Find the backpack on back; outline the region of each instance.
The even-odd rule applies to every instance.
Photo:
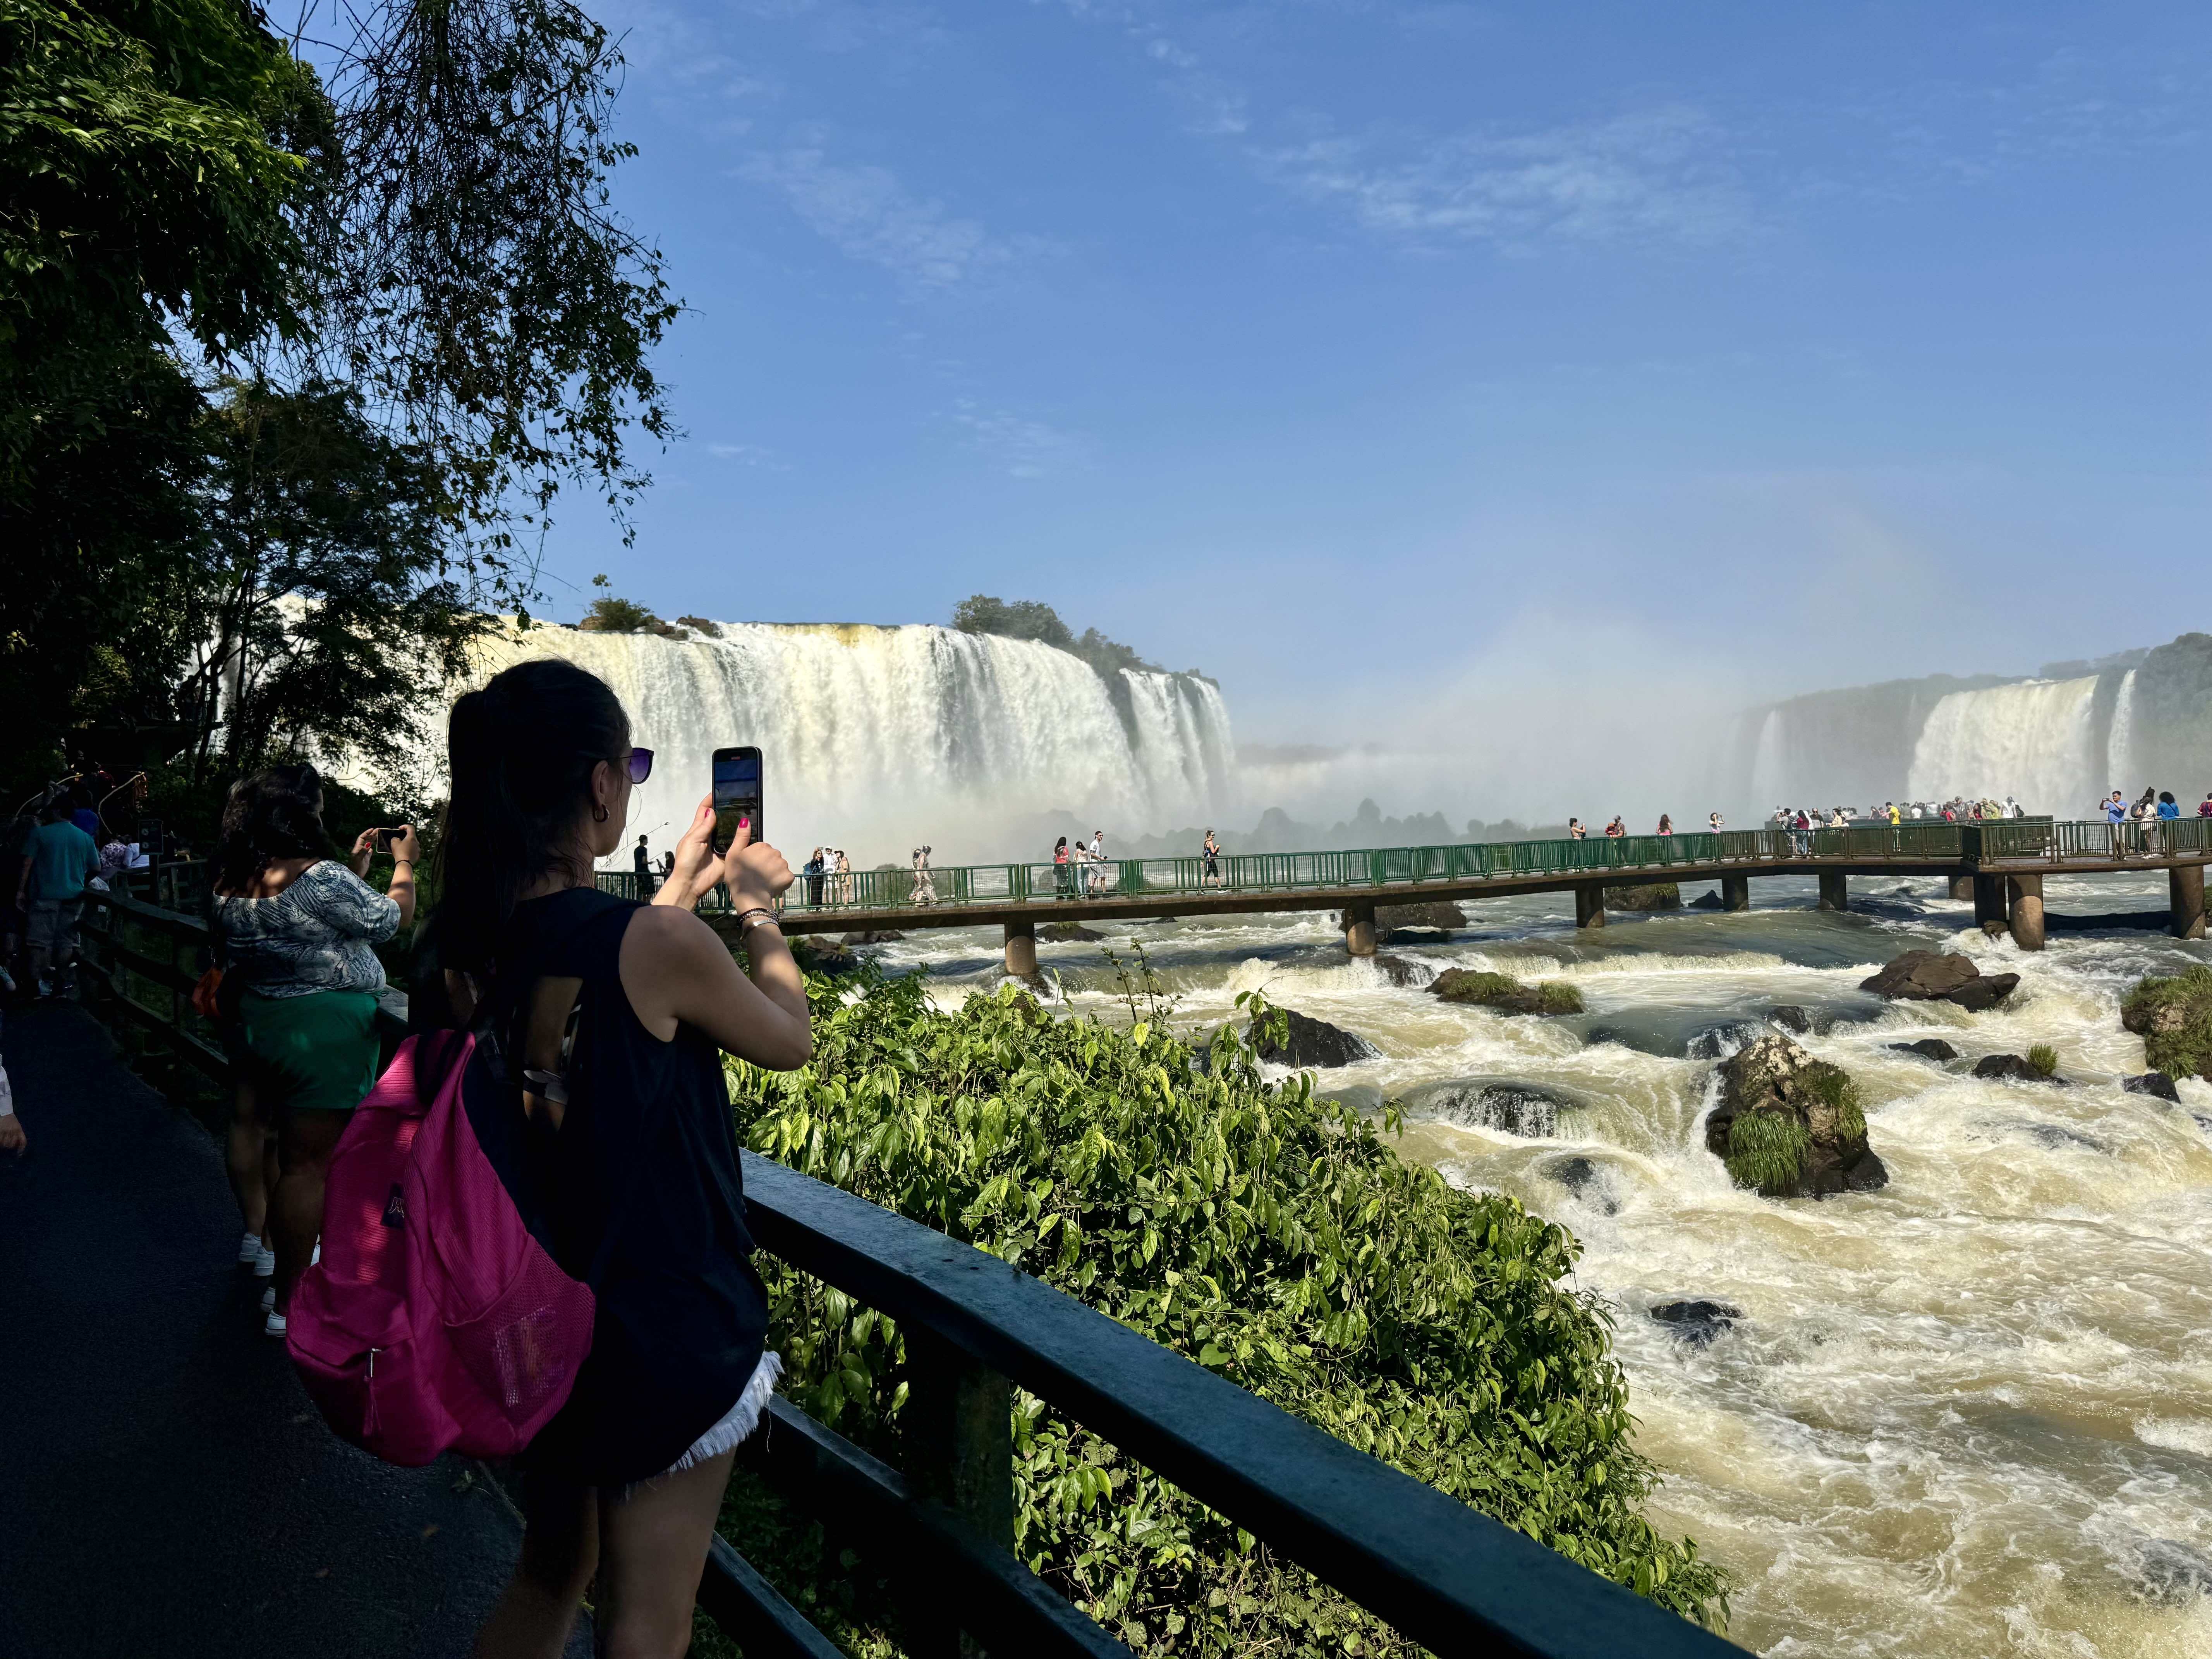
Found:
[[[487,1024],[471,1031],[429,1031],[408,1037],[354,1115],[333,1153],[327,1178],[321,1257],[296,1283],[288,1310],[287,1346],[309,1392],[337,1435],[395,1465],[423,1466],[447,1450],[494,1459],[518,1454],[566,1401],[591,1346],[595,1302],[591,1288],[562,1271],[533,1230],[477,1130],[516,1142],[526,1109]]]

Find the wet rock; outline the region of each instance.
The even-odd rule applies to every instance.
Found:
[[[2063,1080],[2054,1074],[2041,1072],[2027,1059],[2011,1054],[1994,1054],[1984,1057],[1973,1066],[1972,1075],[1983,1079],[2062,1084]]]
[[[1894,1042],[1887,1046],[1893,1051],[1912,1054],[1938,1062],[1947,1062],[1959,1058],[1958,1050],[1945,1040],[1933,1037],[1908,1042]]]
[[[2048,1151],[2083,1151],[2106,1154],[2110,1149],[2105,1143],[2090,1135],[2056,1124],[2023,1120],[2005,1126],[2033,1139]]]
[[[2123,1028],[2143,1037],[2149,1066],[2172,1077],[2200,1075],[2212,1081],[2212,969],[2199,963],[2174,976],[2149,976],[2141,981],[2122,1006]]]
[[[1394,987],[1419,988],[1428,985],[1437,975],[1437,970],[1428,965],[1406,957],[1388,954],[1381,954],[1372,958],[1375,966]]]
[[[833,943],[819,939],[803,936],[791,941],[792,953],[800,967],[807,971],[830,975],[840,975],[859,971],[863,959],[841,944]]]
[[[1679,884],[1669,882],[1606,887],[1603,890],[1603,903],[1607,909],[1632,912],[1649,912],[1682,908]]]
[[[1734,1021],[1713,1026],[1694,1035],[1686,1046],[1686,1058],[1710,1060],[1726,1059],[1757,1039],[1764,1029],[1759,1023],[1748,1021]]]
[[[838,942],[844,947],[874,945],[902,941],[907,935],[896,930],[868,930],[843,935]]]
[[[1558,1159],[1541,1166],[1540,1173],[1563,1187],[1572,1197],[1608,1216],[1617,1213],[1620,1205],[1613,1194],[1605,1165],[1587,1157],[1577,1155]]]
[[[2009,933],[2008,924],[2003,921],[1992,918],[1984,921],[1978,925],[1986,938],[1993,941],[2008,936]]]
[[[1557,1133],[1559,1111],[1578,1103],[1571,1097],[1538,1085],[1513,1080],[1475,1079],[1426,1086],[1408,1095],[1404,1103],[1410,1115],[1438,1119],[1457,1125],[1532,1138],[1548,1138]]]
[[[1668,1328],[1675,1337],[1696,1347],[1705,1347],[1731,1328],[1743,1316],[1741,1310],[1731,1304],[1712,1300],[1686,1299],[1656,1304],[1650,1311],[1651,1319]]]
[[[1721,1098],[1706,1121],[1707,1149],[1723,1160],[1734,1182],[1768,1197],[1818,1196],[1878,1188],[1887,1181],[1886,1170],[1870,1151],[1857,1085],[1838,1066],[1815,1059],[1781,1032],[1768,1032],[1726,1060],[1721,1067]]]
[[[1448,933],[1466,927],[1469,922],[1460,905],[1449,902],[1429,902],[1407,904],[1376,906],[1374,921],[1379,935],[1401,929]],[[1340,928],[1346,926],[1343,913],[1334,913],[1332,919]]]
[[[2123,1077],[2122,1085],[2124,1091],[2154,1097],[2177,1104],[2181,1101],[2174,1079],[2164,1072],[2154,1070],[2140,1075]]]
[[[1059,921],[1039,926],[1036,930],[1036,938],[1040,942],[1094,942],[1105,939],[1105,934],[1071,921]]]
[[[1297,1068],[1340,1066],[1376,1057],[1378,1051],[1364,1039],[1328,1023],[1285,1009],[1279,1011],[1288,1021],[1285,1042],[1278,1042],[1273,1033],[1253,1034],[1256,1050],[1262,1060]]]
[[[1768,1010],[1765,1018],[1771,1022],[1795,1033],[1804,1034],[1813,1030],[1813,1018],[1809,1011],[1799,1005],[1779,1005]]]
[[[1443,971],[1427,987],[1431,994],[1448,1002],[1489,1006],[1506,1014],[1563,1014],[1582,1012],[1583,1001],[1576,988],[1562,981],[1546,981],[1532,988],[1508,975],[1487,971],[1454,969]]]
[[[1916,950],[1904,953],[1861,983],[1860,988],[1893,1000],[1946,1000],[1973,1012],[1984,1011],[2002,1000],[2019,985],[2019,975],[2008,973],[1984,975],[1969,957]]]
[[[2212,1554],[2186,1543],[2175,1540],[2153,1539],[2145,1543],[2134,1574],[2138,1588],[2146,1599],[2163,1606],[2180,1606],[2202,1596],[2212,1596]]]
[[[1689,902],[1688,908],[1703,909],[1719,910],[1724,908],[1724,902],[1717,890],[1709,890]]]

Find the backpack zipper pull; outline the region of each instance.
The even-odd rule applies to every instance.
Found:
[[[375,1356],[380,1350],[373,1346],[368,1352],[367,1377],[370,1379],[374,1378]]]

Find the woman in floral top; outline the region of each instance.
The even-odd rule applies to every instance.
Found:
[[[213,917],[223,954],[227,994],[237,985],[234,1047],[240,1084],[229,1142],[229,1165],[248,1230],[239,1258],[276,1281],[264,1302],[268,1333],[283,1336],[290,1288],[310,1261],[319,1230],[328,1160],[354,1109],[373,1083],[380,1053],[374,1018],[386,976],[373,948],[412,921],[416,840],[411,827],[362,832],[349,862],[337,858],[322,822],[322,783],[312,766],[273,767],[233,787],[211,871]],[[394,867],[388,896],[362,880],[380,834],[389,834]],[[272,1188],[266,1171],[266,1139],[275,1133],[278,1170]]]

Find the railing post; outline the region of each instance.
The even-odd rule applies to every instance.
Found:
[[[990,1540],[1011,1550],[1014,1541],[1011,1381],[916,1324],[903,1325],[909,1395],[902,1416],[908,1476],[919,1496],[945,1504]],[[909,1650],[916,1659],[978,1659],[981,1648],[961,1630],[961,1606],[947,1584],[945,1595],[915,1607],[909,1626]]]

